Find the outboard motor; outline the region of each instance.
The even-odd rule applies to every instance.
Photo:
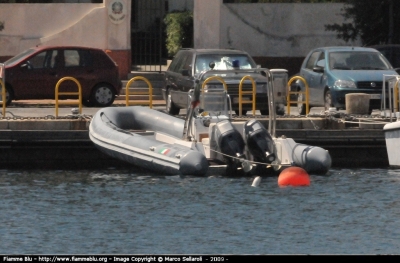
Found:
[[[267,130],[259,121],[255,120],[250,120],[245,123],[244,128],[244,134],[246,139],[246,143],[249,151],[253,155],[255,160],[269,164],[276,160],[276,156],[274,152],[273,153],[274,145],[273,139]]]
[[[224,120],[219,122],[215,126],[215,138],[218,147],[221,152],[226,155],[228,155],[223,157],[228,165],[229,171],[234,173],[237,168],[241,166],[240,158],[245,158],[244,152],[245,146],[244,140],[241,135],[233,126],[229,120]],[[226,157],[232,156],[237,158],[232,158]]]

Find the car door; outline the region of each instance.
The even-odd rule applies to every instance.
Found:
[[[325,87],[324,78],[324,73],[314,71],[314,67],[316,66],[318,62],[325,59],[324,51],[319,50],[315,50],[309,57],[306,63],[304,68],[302,68],[301,72],[301,76],[305,79],[309,87],[309,104],[315,106],[324,106],[324,85]]]
[[[56,84],[59,79],[59,69],[54,67],[55,59],[59,52],[58,50],[54,49],[43,51],[28,58],[20,63],[17,68],[19,77],[14,78],[13,82],[16,98],[21,99],[54,99],[55,89]]]
[[[90,93],[91,88],[95,85],[96,82],[100,82],[102,79],[98,72],[97,74],[95,71],[92,55],[91,55],[89,50],[81,49],[73,49],[69,48],[64,50],[64,60],[65,60],[63,73],[62,77],[71,77],[76,80],[77,80],[82,89],[83,97],[88,97]],[[60,91],[65,92],[78,92],[79,88],[77,83],[73,80],[67,80],[60,85]],[[72,96],[72,98],[77,98],[77,96]]]
[[[178,102],[180,107],[185,108],[187,108],[189,101],[188,103],[189,96],[188,92],[194,87],[194,77],[192,76],[193,54],[188,52],[186,55],[179,68],[180,76],[177,80],[177,90],[176,94],[177,98],[176,98]]]
[[[188,103],[188,91],[193,87],[194,83],[193,78],[191,75],[191,63],[193,60],[193,56],[191,52],[187,51],[181,51],[174,60],[171,64],[171,66],[168,71],[167,82],[168,82],[169,90],[171,97],[173,103],[180,108],[186,108]],[[190,74],[182,74],[183,70]]]
[[[166,88],[171,96],[172,101],[175,105],[176,103],[176,98],[175,94],[177,93],[178,89],[178,78],[179,80],[181,73],[177,70],[180,66],[181,62],[185,57],[185,55],[183,51],[179,51],[172,61],[168,69],[165,74],[166,74]],[[165,95],[168,96],[168,94]]]

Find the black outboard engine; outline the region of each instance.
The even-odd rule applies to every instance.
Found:
[[[271,136],[267,130],[259,121],[255,120],[250,120],[245,123],[244,128],[244,133],[248,149],[254,157],[255,161],[271,164],[276,159],[276,155],[273,151],[274,144],[273,140]]]
[[[215,139],[218,147],[221,152],[227,156],[223,156],[225,160],[228,165],[228,171],[226,172],[232,173],[236,173],[238,168],[241,167],[241,163],[240,158],[245,158],[244,150],[245,148],[245,144],[243,139],[241,135],[233,126],[229,120],[224,120],[219,122],[215,126]],[[232,156],[237,158],[229,158],[228,156]]]

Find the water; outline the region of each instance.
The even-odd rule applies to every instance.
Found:
[[[165,176],[132,170],[109,170],[101,171],[22,171],[0,170],[0,254],[229,254],[398,254],[400,250],[400,170],[382,169],[333,169],[325,176],[311,176],[311,187],[282,187],[277,186],[277,177],[263,178],[258,188],[251,187],[253,178],[194,177]]]

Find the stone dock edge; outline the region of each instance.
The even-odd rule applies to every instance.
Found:
[[[98,150],[90,140],[88,130],[91,118],[80,118],[72,119],[51,117],[53,118],[0,118],[0,169],[77,169],[136,168],[127,163],[109,157]],[[292,118],[288,117],[277,118],[276,127],[276,137],[285,136],[293,139],[297,142],[313,146],[318,146],[328,150],[332,158],[332,167],[339,168],[389,168],[386,146],[382,123],[367,126],[360,122],[348,124],[335,121],[325,117]],[[261,117],[257,119],[268,129],[269,119]],[[243,121],[249,118],[235,118],[234,121]]]

